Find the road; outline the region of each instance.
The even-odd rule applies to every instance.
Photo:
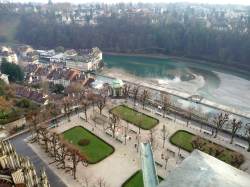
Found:
[[[47,164],[43,162],[33,150],[28,146],[24,140],[26,138],[29,136],[29,133],[25,133],[25,134],[20,135],[10,140],[10,141],[15,148],[17,152],[18,153],[24,156],[28,156],[36,168],[37,173],[40,174],[40,170],[43,168],[45,168],[51,187],[67,187],[57,175],[49,168]]]

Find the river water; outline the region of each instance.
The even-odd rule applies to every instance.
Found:
[[[165,59],[134,56],[120,56],[104,55],[104,61],[107,68],[119,71],[124,74],[129,74],[157,83],[170,89],[176,90],[194,95],[200,95],[212,101],[250,113],[250,73],[243,74],[236,71],[238,70],[232,71],[224,70],[221,68],[213,67],[208,64],[199,64],[190,62],[186,62],[178,60]]]
[[[174,90],[192,95],[199,95],[207,99],[216,103],[231,107],[237,110],[243,111],[245,113],[250,113],[250,73],[242,73],[237,71],[227,70],[214,66],[214,64],[204,63],[185,62],[185,61],[173,59],[168,59],[138,56],[114,55],[104,55],[104,61],[106,69],[106,75],[111,75],[114,77],[122,79],[125,77],[133,77],[134,80],[139,79],[154,83],[171,90]],[[219,112],[209,107],[196,105],[197,107],[210,115]],[[177,99],[184,109],[190,107],[190,103],[185,100]],[[241,118],[245,123],[250,121],[249,119]],[[240,134],[244,133],[242,128],[242,130]],[[104,81],[108,83],[108,80]],[[231,117],[237,117],[236,115]]]

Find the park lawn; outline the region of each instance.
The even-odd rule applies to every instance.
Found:
[[[123,183],[122,187],[142,187],[144,186],[143,181],[143,177],[142,170],[138,170],[140,171],[135,172],[130,178]],[[158,176],[159,181],[160,183],[163,179],[162,177]]]
[[[194,149],[192,145],[192,140],[197,136],[189,132],[183,130],[179,130],[171,136],[170,141],[173,144],[189,152],[192,152]],[[202,151],[208,154],[209,154],[209,145],[213,144],[215,147],[224,149],[224,152],[220,155],[217,158],[235,167],[239,167],[243,162],[243,160],[241,164],[236,164],[232,163],[233,159],[232,156],[239,153],[236,152],[218,144],[212,142],[204,138],[201,138],[205,141],[206,145],[205,145],[203,150]]]
[[[149,130],[156,126],[159,122],[159,120],[157,119],[142,113],[135,110],[124,105],[119,105],[121,106],[114,107],[111,111],[111,113],[113,113],[117,115],[122,119],[136,126],[140,126],[141,128],[145,130]]]
[[[88,164],[94,164],[102,160],[113,153],[114,152],[114,148],[103,140],[101,139],[84,128],[80,126],[76,126],[78,127],[74,127],[64,132],[63,133],[64,138],[71,143],[72,143],[78,147],[83,155],[86,156]],[[82,146],[78,145],[78,141],[82,139],[86,139],[90,140],[90,143],[88,145],[84,146]]]

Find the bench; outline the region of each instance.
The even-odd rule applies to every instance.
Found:
[[[163,116],[162,115],[160,112],[156,111],[155,110],[155,114],[159,116]]]
[[[175,152],[169,149],[167,149],[167,152],[169,152],[169,154],[172,154],[174,158],[175,155]]]
[[[118,137],[116,137],[116,140],[121,143],[123,143],[123,141]]]
[[[204,134],[212,136],[212,132],[204,130],[203,131]]]
[[[247,147],[246,146],[239,143],[235,143],[235,146],[238,147],[239,147],[243,149],[247,149]]]
[[[130,129],[129,132],[131,132],[135,134],[137,134],[137,132],[132,129]]]
[[[163,168],[162,167],[164,166],[162,164],[157,161],[155,161],[156,166]]]
[[[105,133],[110,136],[112,137],[112,134],[110,132],[106,131]]]

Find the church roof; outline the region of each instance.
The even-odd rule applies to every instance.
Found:
[[[237,187],[250,187],[250,175],[238,169],[207,154],[197,150],[194,150],[190,156],[185,159],[182,163],[167,176],[165,180],[160,183],[158,187],[188,187],[186,186],[195,187]]]

